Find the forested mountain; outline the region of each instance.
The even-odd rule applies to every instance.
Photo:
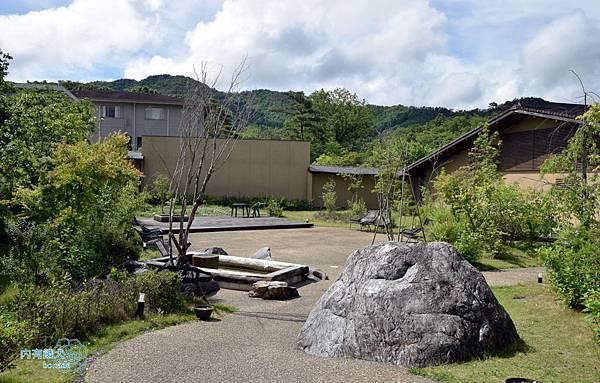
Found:
[[[344,156],[349,153],[354,160],[349,162],[363,163],[366,157],[365,146],[381,133],[389,134],[416,142],[425,150],[431,150],[444,144],[489,118],[500,109],[496,107],[463,111],[456,111],[443,107],[420,107],[399,105],[385,106],[367,104],[356,95],[344,89],[333,91],[317,91],[308,96],[301,92],[285,92],[260,89],[240,92],[243,101],[251,104],[253,112],[248,129],[242,134],[243,138],[294,139],[309,139],[312,143],[312,160],[316,159],[323,154],[334,154],[341,163],[348,162]],[[178,97],[184,97],[190,85],[198,85],[197,80],[184,76],[165,75],[151,76],[139,81],[130,79],[84,83],[62,81],[61,84],[70,89],[100,89],[124,91],[149,92]],[[221,97],[223,93],[211,88],[215,98]],[[347,118],[354,119],[349,123],[339,123]],[[360,130],[360,134],[356,134],[356,129]]]
[[[475,116],[490,116],[490,109],[477,109],[466,111],[456,111],[443,107],[420,107],[399,105],[391,106],[368,105],[377,116],[375,127],[377,131],[417,125],[429,122],[440,116],[445,117],[464,116],[468,117]],[[241,92],[245,100],[251,100],[255,110],[252,122],[257,125],[274,128],[282,128],[286,116],[284,111],[290,109],[293,100],[289,97],[288,92],[275,91],[264,89]],[[184,97],[188,86],[190,82],[197,82],[193,78],[179,75],[175,76],[163,74],[151,76],[139,81],[130,79],[122,79],[111,81],[95,81],[82,85],[98,88],[122,91],[144,86],[155,90],[161,94],[179,97]]]

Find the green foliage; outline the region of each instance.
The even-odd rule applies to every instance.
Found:
[[[522,190],[516,185],[506,185],[497,169],[496,160],[498,156],[501,144],[498,139],[497,133],[491,134],[488,129],[484,128],[469,154],[471,163],[448,175],[443,170],[434,183],[434,187],[438,191],[440,199],[437,206],[431,207],[433,223],[429,231],[432,238],[453,243],[465,258],[475,261],[484,251],[494,256],[504,255],[507,243],[524,239],[532,241],[549,236],[557,224],[554,217],[552,200],[547,194],[533,190]]]
[[[16,320],[7,312],[5,312],[0,306],[0,373],[15,366],[13,362],[19,355],[19,351],[29,340],[28,330],[24,323]]]
[[[424,147],[428,153],[448,143],[459,136],[471,130],[484,123],[493,114],[489,111],[480,111],[476,110],[471,112],[461,112],[440,114],[430,119],[414,124],[400,126],[393,130],[393,133],[408,140],[413,141]]]
[[[329,213],[335,211],[336,207],[337,196],[335,191],[336,187],[336,184],[332,177],[323,185],[322,192],[323,205]]]
[[[110,87],[103,85],[96,84],[92,83],[82,83],[77,81],[65,80],[58,80],[58,84],[71,91],[86,90],[93,90],[110,91],[111,89]]]
[[[25,89],[8,98],[6,104],[6,118],[0,122],[0,199],[9,199],[18,188],[30,187],[36,185],[40,179],[51,167],[51,155],[58,144],[70,144],[85,140],[94,128],[94,119],[91,109],[91,104],[87,101],[75,102],[62,93],[53,91]]]
[[[358,210],[363,204],[366,208],[366,204],[360,200],[358,194],[360,190],[364,188],[362,183],[363,179],[361,175],[343,173],[338,175],[344,179],[346,183],[348,192],[352,195],[352,199],[348,203],[348,207],[351,207],[354,212],[354,210],[360,214]],[[357,205],[354,209],[353,207],[356,203]],[[362,204],[359,204],[360,201]]]
[[[333,141],[350,150],[360,149],[369,135],[375,122],[375,115],[368,107],[365,101],[359,99],[357,95],[343,88],[338,88],[332,91],[326,91],[322,90],[312,93],[309,97],[316,112],[321,117],[313,132],[313,137],[310,157],[315,158],[325,152],[322,144]]]
[[[289,108],[283,112],[287,115],[287,117],[284,122],[284,132],[285,137],[293,139],[307,140],[313,138],[323,117],[314,109],[312,100],[304,95],[304,92],[296,92],[290,91],[288,94],[292,102]]]
[[[504,185],[500,174],[497,170],[496,160],[500,151],[500,144],[497,132],[492,134],[486,126],[475,141],[473,147],[469,153],[470,163],[450,174],[446,174],[443,170],[434,182],[434,186],[442,198],[442,202],[450,207],[460,227],[456,241],[471,252],[480,253],[485,250],[496,256],[502,254],[505,250],[501,239],[502,233],[500,228],[494,224],[492,215],[498,210],[496,194]],[[477,244],[483,246],[476,249]],[[473,257],[475,253],[468,256]]]
[[[161,206],[161,212],[164,213],[164,207],[170,199],[172,194],[170,188],[170,184],[171,182],[169,178],[159,173],[154,177],[154,179],[149,187],[150,198],[149,201],[150,203],[157,204]]]
[[[9,63],[12,58],[10,55],[0,50],[0,96],[4,96],[14,89],[13,88],[10,83],[6,82],[5,79],[8,74]]]
[[[350,217],[362,217],[367,211],[367,207],[365,202],[361,199],[358,199],[353,202],[351,202],[350,207]]]
[[[555,202],[561,215],[562,223],[568,226],[572,224],[573,218],[585,228],[598,228],[600,224],[598,210],[600,202],[600,104],[593,104],[586,113],[578,118],[583,121],[583,125],[578,128],[568,143],[567,147],[562,153],[550,157],[542,166],[542,173],[562,173],[567,175],[563,178],[564,187],[552,187],[552,192],[555,197]]]
[[[182,311],[185,307],[184,297],[179,291],[181,280],[176,273],[151,270],[137,276],[126,276],[117,280],[107,279],[101,280],[93,279],[76,288],[65,282],[60,282],[49,288],[23,286],[8,307],[19,321],[27,326],[31,345],[45,345],[65,337],[83,338],[95,332],[104,325],[132,319],[134,315],[139,293],[146,293],[146,309],[148,313],[166,313]]]
[[[127,137],[122,134],[116,134],[97,144],[82,142],[73,145],[61,144],[57,146],[52,161],[52,170],[43,176],[38,185],[32,188],[20,188],[15,194],[12,204],[21,210],[19,222],[35,223],[36,231],[23,231],[22,236],[31,236],[27,243],[35,243],[35,249],[25,249],[22,258],[44,258],[45,274],[58,275],[66,272],[78,281],[99,275],[109,270],[111,266],[122,263],[126,259],[136,259],[138,251],[131,223],[140,201],[137,191],[140,175],[127,158]],[[44,234],[44,240],[32,242],[32,238],[39,238],[38,230]]]
[[[589,317],[595,328],[596,333],[600,335],[599,321],[600,269],[600,226],[599,217],[600,195],[600,140],[600,104],[593,104],[585,114],[579,117],[584,122],[576,131],[563,152],[549,158],[542,166],[543,173],[564,173],[564,187],[552,187],[551,193],[561,228],[558,239],[555,243],[539,250],[550,274],[553,286],[568,307],[583,308],[589,312]]]
[[[584,304],[586,308],[584,311],[588,313],[587,317],[592,326],[595,333],[599,342],[600,340],[600,289],[592,289],[587,291],[584,297]]]
[[[429,202],[424,205],[422,212],[423,216],[428,217],[432,222],[426,229],[427,240],[432,241],[441,241],[453,244],[459,253],[468,261],[473,263],[481,257],[483,251],[486,247],[486,238],[478,232],[473,232],[461,215],[457,214],[447,205],[439,201],[434,202]]]
[[[275,199],[270,199],[267,205],[267,209],[270,216],[277,217],[283,217],[283,209],[279,200]]]
[[[586,294],[596,294],[600,289],[600,232],[583,229],[565,228],[560,234],[555,244],[541,248],[539,252],[548,270],[553,286],[567,305],[574,308],[584,308]]]
[[[137,85],[127,89],[128,92],[145,93],[150,94],[159,94],[159,92],[155,89],[145,85],[141,86]]]
[[[345,148],[340,144],[334,141],[329,141],[322,146],[324,152],[315,159],[314,163],[318,165],[341,166],[359,166],[362,161],[360,154],[355,151],[351,151]]]

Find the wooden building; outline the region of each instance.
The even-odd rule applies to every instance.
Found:
[[[499,169],[502,173],[506,182],[515,182],[524,187],[544,188],[560,179],[560,174],[546,175],[543,180],[540,174],[540,167],[550,154],[561,152],[582,122],[575,118],[585,112],[585,106],[580,104],[558,103],[550,102],[539,99],[523,99],[487,122],[492,131],[498,131],[502,142],[502,148],[499,161]],[[423,186],[431,188],[431,182],[443,167],[448,174],[469,162],[468,153],[483,127],[478,127],[457,138],[453,141],[410,165],[407,169],[417,194]]]

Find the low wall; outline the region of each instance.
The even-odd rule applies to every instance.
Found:
[[[321,173],[312,173],[312,191],[313,205],[316,207],[323,207],[322,193],[324,184],[328,182],[330,178],[334,180],[336,184],[337,207],[347,207],[347,201],[352,200],[352,195],[348,190],[348,186],[346,180],[340,176],[335,174]],[[375,177],[371,175],[362,175],[362,184],[363,188],[358,192],[358,196],[366,202],[368,209],[378,209],[378,204],[377,195],[371,191],[375,188]]]
[[[296,141],[254,140],[237,140],[230,157],[214,174],[207,188],[206,195],[225,197],[266,197],[271,196],[307,200],[312,197],[311,192],[310,177],[308,170],[310,159],[310,142]],[[144,157],[144,165],[145,183],[151,183],[157,174],[162,174],[168,177],[172,174],[179,154],[180,139],[178,137],[144,136],[143,141],[142,153]],[[223,140],[219,140],[218,145],[223,144]]]

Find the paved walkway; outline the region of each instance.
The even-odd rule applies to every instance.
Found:
[[[344,358],[318,358],[306,354],[296,348],[296,337],[311,308],[340,272],[347,257],[354,249],[371,244],[372,234],[337,228],[308,229],[249,232],[192,234],[193,250],[201,250],[209,246],[221,246],[233,255],[249,255],[262,246],[270,246],[274,257],[279,260],[308,264],[321,269],[330,275],[330,280],[306,285],[300,289],[301,298],[286,302],[268,301],[248,298],[247,293],[228,290],[223,290],[216,295],[217,301],[238,307],[241,311],[211,322],[192,322],[145,334],[120,344],[93,363],[86,377],[86,382],[180,382],[184,381],[225,382],[428,382],[428,380],[409,374],[405,368],[380,363]],[[492,284],[508,284],[535,279],[539,270],[529,270],[490,272],[484,274]]]

